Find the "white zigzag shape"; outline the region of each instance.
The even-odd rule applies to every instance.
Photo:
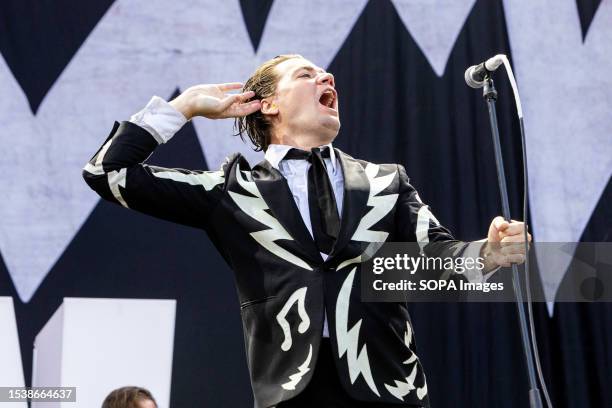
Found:
[[[436,74],[440,77],[444,74],[447,63],[459,35],[474,5],[477,0],[392,0],[399,16],[407,29],[429,62]]]
[[[392,194],[381,196],[376,196],[391,184],[397,173],[396,171],[384,176],[376,177],[379,170],[379,166],[375,164],[369,163],[364,170],[370,182],[370,189],[367,204],[371,209],[361,220],[355,232],[352,237],[352,240],[368,242],[384,242],[387,238],[389,234],[383,231],[373,231],[369,229],[384,217],[394,206],[398,198],[398,194]]]
[[[413,334],[412,329],[409,323],[410,322],[406,322],[406,331],[404,337],[404,342],[407,347],[409,347],[412,341],[412,338]]]
[[[419,388],[416,390],[417,394],[417,396],[421,401],[427,394],[428,390],[426,380],[423,386],[424,387]],[[424,374],[424,378],[425,380],[425,376]]]
[[[251,177],[249,173],[241,171],[238,163],[236,175],[239,185],[255,197],[252,197],[229,191],[230,196],[242,211],[257,221],[269,227],[269,229],[261,231],[254,232],[250,234],[256,241],[266,249],[277,256],[300,267],[309,270],[313,269],[304,261],[290,252],[284,249],[274,242],[278,240],[294,240],[277,219],[265,211],[269,209],[255,183],[247,179]]]
[[[386,388],[392,395],[401,400],[413,390],[415,389],[414,382],[417,372],[417,357],[413,351],[411,357],[402,364],[408,364],[415,363],[411,372],[408,377],[405,378],[405,382],[403,381],[394,380],[395,386],[384,384]],[[404,342],[407,347],[409,347],[412,341],[413,335],[412,329],[408,321],[406,323],[406,331],[404,337]],[[417,396],[421,401],[427,393],[427,385],[426,382],[423,386],[417,389]]]
[[[187,183],[191,185],[200,185],[207,191],[211,190],[216,186],[223,183],[225,179],[223,170],[217,171],[206,171],[198,174],[196,173],[188,173],[190,174],[174,171],[153,171],[153,176],[160,178],[169,179],[180,182]]]
[[[522,0],[503,0],[513,60],[524,108],[529,186],[530,210],[532,217],[532,228],[539,242],[578,242],[612,174],[612,121],[610,115],[612,108],[612,53],[610,47],[612,40],[612,1],[601,1],[583,43],[576,0],[561,0],[553,2]],[[535,246],[538,267],[550,313],[560,284],[572,257],[541,250],[541,246]],[[541,72],[547,72],[545,82],[541,77]]]
[[[309,366],[311,361],[312,355],[312,345],[310,345],[308,354],[306,359],[303,364],[298,367],[298,372],[289,376],[290,381],[281,385],[283,389],[290,390],[294,390],[296,386],[301,380],[304,375],[310,370]]]
[[[399,399],[403,401],[405,396],[409,394],[413,390],[417,387],[414,386],[414,381],[416,377],[417,369],[417,365],[415,364],[409,376],[405,378],[406,382],[394,380],[396,386],[391,386],[387,384],[384,384],[387,390],[394,396]]]
[[[119,202],[123,207],[129,208],[127,204],[121,194],[119,187],[126,188],[126,183],[127,169],[123,168],[117,171],[112,171],[107,174],[107,178],[110,189],[114,196]]]
[[[433,221],[437,225],[441,224],[429,209],[428,205],[423,205],[418,211],[416,231],[415,232],[416,238],[420,249],[420,253],[423,254],[424,252],[424,248],[429,242],[429,234],[430,222]],[[417,194],[417,198],[420,202],[420,199]]]
[[[380,168],[377,164],[368,163],[365,169],[366,175],[369,181],[370,187],[367,205],[372,207],[360,221],[351,239],[357,241],[376,243],[380,243],[385,242],[389,234],[384,231],[373,231],[369,229],[387,215],[395,205],[399,194],[392,194],[381,196],[376,196],[391,184],[397,173],[396,171],[384,176],[376,177]],[[363,253],[361,255],[343,262],[335,269],[339,270],[351,264],[366,261]],[[369,251],[373,248],[368,248],[364,253],[374,253],[375,251]]]
[[[169,2],[161,0],[116,0],[100,20],[49,90],[36,114],[31,113],[25,94],[0,55],[0,137],[3,147],[0,163],[0,189],[12,198],[0,203],[0,251],[21,300],[28,302],[44,278],[61,255],[99,200],[83,181],[79,169],[99,147],[114,120],[123,120],[143,107],[153,94],[168,98],[178,89],[183,89],[203,81],[215,83],[245,80],[260,63],[280,53],[297,53],[305,56],[324,68],[328,67],[364,8],[368,0],[311,1],[288,0],[273,3],[258,50],[253,50],[238,1],[197,0]],[[260,161],[262,155],[232,136],[232,121],[195,120],[194,125],[207,162],[214,167],[230,153],[240,151],[251,161]],[[327,30],[320,30],[320,21],[327,21]]]
[[[348,327],[348,316],[350,301],[350,296],[356,267],[349,273],[342,286],[338,296],[336,308],[336,333],[339,357],[342,358],[346,352],[351,383],[354,384],[360,373],[372,391],[378,396],[380,396],[371,373],[367,350],[367,345],[364,345],[358,354],[358,345],[359,335],[362,318],[349,330]]]
[[[212,83],[245,79],[261,61],[284,52],[300,53],[324,68],[332,61],[368,0],[349,0],[304,2],[293,0],[273,3],[257,53],[253,51],[245,25],[235,23],[241,13],[239,1],[194,0],[169,3],[161,0],[115,0],[45,96],[36,115],[31,112],[25,94],[0,55],[0,141],[4,145],[0,168],[0,186],[11,199],[0,203],[0,251],[21,300],[27,302],[98,202],[77,171],[98,147],[113,119],[124,119],[142,107],[153,94],[169,97],[174,92],[205,80]],[[612,172],[612,145],[606,142],[612,128],[609,118],[612,56],[607,46],[612,35],[612,2],[601,2],[584,43],[574,0],[560,0],[553,9],[544,2],[505,0],[504,7],[515,67],[522,93],[526,118],[528,164],[530,169],[533,225],[540,241],[577,242]],[[393,0],[398,13],[438,74],[442,74],[449,54],[448,45],[453,43],[474,0],[461,0],[456,6],[447,0],[425,1]],[[261,157],[236,138],[230,138],[231,121],[193,121],[208,164],[215,165],[231,152],[240,151],[252,161]],[[540,263],[547,299],[553,301],[567,261]],[[550,151],[559,157],[583,158],[587,160],[541,160]],[[543,84],[539,72],[555,69]],[[328,21],[327,30],[320,30],[319,21]],[[563,111],[564,121],[555,120]],[[161,36],[158,27],[167,28]],[[561,62],[557,55],[567,56]]]

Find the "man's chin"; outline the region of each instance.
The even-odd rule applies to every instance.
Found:
[[[339,132],[340,127],[340,123],[341,122],[337,121],[334,123],[325,123],[322,130],[325,135],[325,139],[329,141],[326,143],[331,143],[337,136]]]
[[[327,115],[329,116],[324,117],[320,122],[321,126],[325,128],[326,130],[331,132],[335,132],[334,138],[336,136],[339,131],[341,125],[340,122],[339,118],[336,116]]]

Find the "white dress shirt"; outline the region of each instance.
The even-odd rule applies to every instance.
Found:
[[[272,144],[268,146],[265,155],[265,159],[285,177],[301,216],[312,237],[313,236],[308,199],[308,173],[311,163],[306,160],[284,160],[285,155],[294,147],[287,145]],[[344,179],[341,167],[331,144],[320,146],[320,148],[329,147],[330,151],[330,158],[324,158],[326,168],[332,187],[337,205],[339,215],[341,216],[344,193]],[[327,313],[325,310],[325,318],[323,330],[323,337],[329,337],[329,333],[327,317]],[[328,258],[328,254],[320,253],[324,260]]]
[[[306,160],[284,160],[285,155],[294,147],[287,145],[272,144],[268,146],[265,155],[265,159],[285,177],[296,204],[304,222],[313,237],[308,200],[308,174],[311,164]],[[320,148],[329,147],[330,151],[330,158],[324,158],[324,161],[329,179],[330,179],[336,202],[339,216],[342,214],[342,206],[344,194],[344,179],[340,164],[331,144],[320,146]],[[326,254],[321,253],[324,260],[328,257]]]

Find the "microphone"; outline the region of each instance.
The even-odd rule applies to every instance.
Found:
[[[465,79],[467,85],[473,88],[480,88],[484,86],[484,81],[486,76],[497,69],[503,62],[506,57],[503,53],[490,58],[484,62],[480,64],[471,66],[466,70],[464,75]]]

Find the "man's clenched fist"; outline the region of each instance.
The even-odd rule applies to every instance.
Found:
[[[484,259],[485,271],[489,271],[500,266],[504,267],[508,267],[512,264],[522,264],[525,260],[525,223],[513,220],[510,222],[506,221],[502,216],[497,216],[491,223],[489,229],[486,244],[482,246],[481,255]],[[528,232],[528,241],[531,242],[531,236]]]

